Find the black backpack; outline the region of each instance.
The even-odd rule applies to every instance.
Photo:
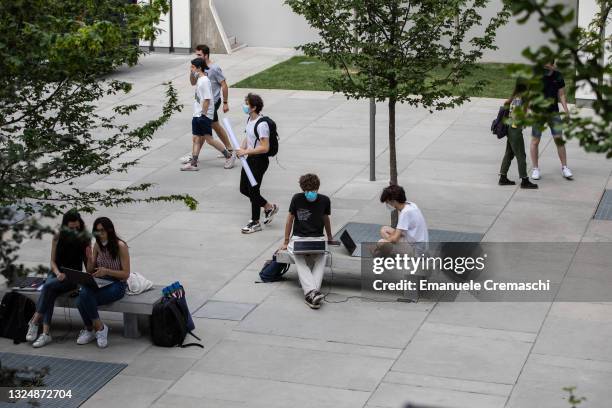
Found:
[[[201,339],[188,330],[187,316],[180,304],[180,299],[173,297],[163,297],[154,304],[151,319],[151,335],[153,344],[163,347],[172,347],[177,346],[182,348],[192,346],[204,348],[201,344],[195,343],[183,344],[188,333],[199,341]]]
[[[499,110],[496,119],[492,123],[491,128],[491,132],[496,135],[498,139],[502,139],[503,137],[507,136],[509,126],[503,122],[508,117],[510,112],[507,108],[502,106]]]
[[[13,340],[14,344],[18,344],[26,341],[26,336],[29,322],[34,314],[36,308],[33,301],[20,293],[14,292],[7,292],[3,297],[0,304],[0,337],[8,338]]]
[[[257,129],[258,126],[262,121],[267,123],[269,128],[270,133],[269,142],[269,150],[266,156],[271,157],[275,156],[278,152],[279,148],[279,136],[277,130],[277,126],[275,122],[270,118],[266,116],[264,116],[258,119],[254,127],[254,134],[259,142],[259,135]]]
[[[282,276],[289,270],[290,265],[285,263],[280,263],[276,261],[276,255],[274,255],[272,259],[266,261],[264,265],[259,274],[261,281],[265,283],[278,281],[282,280]]]

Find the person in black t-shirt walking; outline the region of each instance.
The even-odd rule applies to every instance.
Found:
[[[318,309],[324,297],[320,291],[327,258],[327,254],[298,255],[293,253],[293,243],[297,240],[332,240],[330,215],[332,210],[330,200],[327,196],[318,193],[320,181],[316,174],[306,174],[300,177],[299,182],[302,192],[294,195],[291,201],[286,222],[284,242],[280,249],[283,250],[288,249],[297,267],[298,275],[305,297],[305,302],[311,309]],[[323,234],[325,229],[327,239]]]
[[[552,101],[547,110],[554,115],[547,123],[551,130],[552,135],[557,148],[558,155],[561,162],[561,174],[567,179],[571,179],[574,175],[567,165],[567,157],[566,150],[562,136],[562,120],[559,111],[559,101],[565,112],[569,117],[569,111],[566,98],[565,89],[565,82],[562,74],[557,69],[553,60],[553,63],[545,65],[546,73],[542,78],[543,92],[544,97]],[[541,178],[539,166],[539,143],[546,123],[542,123],[532,126],[532,138],[530,150],[533,168],[531,178],[537,180]]]

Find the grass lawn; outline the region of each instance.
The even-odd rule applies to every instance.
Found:
[[[290,59],[243,80],[232,86],[236,88],[265,89],[306,90],[321,91],[331,91],[327,82],[328,78],[341,75],[341,71],[332,69],[326,64],[317,59],[304,56],[295,56]],[[478,80],[484,79],[488,81],[488,85],[480,92],[470,96],[478,97],[507,98],[511,93],[515,82],[507,72],[508,64],[494,63],[483,63],[475,74],[466,80],[466,87]],[[573,102],[573,92],[568,92],[568,102]],[[566,77],[569,90],[571,85]]]

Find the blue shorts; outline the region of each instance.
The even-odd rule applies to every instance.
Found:
[[[205,116],[198,117],[192,117],[192,134],[196,136],[212,136],[212,120]]]
[[[559,114],[555,114],[547,123],[551,130],[551,133],[553,137],[557,138],[562,136],[562,120]],[[541,124],[532,126],[532,137],[541,138],[542,133],[545,129],[546,124]]]

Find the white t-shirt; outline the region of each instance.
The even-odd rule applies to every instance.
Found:
[[[194,106],[194,117],[199,117],[203,115],[207,116],[211,121],[214,117],[214,103],[211,82],[205,75],[201,75],[198,79],[196,84]],[[202,104],[204,100],[209,100],[208,110],[204,114],[202,111]]]
[[[402,230],[401,242],[415,243],[422,242],[426,243],[429,240],[428,235],[428,229],[424,217],[422,213],[415,203],[406,202],[404,207],[399,214],[398,218],[397,229]]]
[[[257,138],[255,134],[254,129],[256,122],[263,116],[261,115],[254,120],[249,117],[246,127],[247,143],[247,148],[254,148],[257,141]],[[270,134],[269,126],[268,126],[267,122],[263,121],[258,125],[257,132],[258,130],[259,139],[269,138]]]

